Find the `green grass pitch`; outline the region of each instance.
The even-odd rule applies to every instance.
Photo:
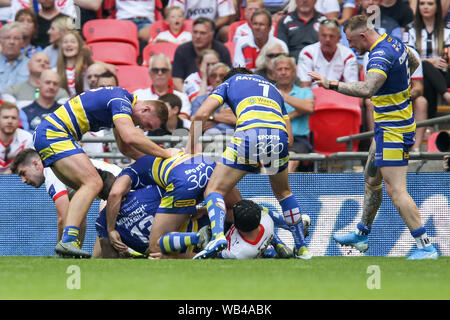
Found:
[[[403,258],[369,257],[314,257],[311,261],[293,260],[277,260],[267,259],[240,261],[228,260],[127,260],[97,259],[84,260],[68,259],[58,259],[51,257],[0,257],[0,299],[124,299],[193,300],[271,300],[326,299],[450,299],[450,257],[441,257],[436,261],[408,261]],[[81,288],[71,288],[75,284],[79,284]]]

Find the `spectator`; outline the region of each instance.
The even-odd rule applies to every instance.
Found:
[[[0,105],[0,174],[11,174],[10,166],[18,152],[26,148],[33,148],[33,136],[28,132],[20,128],[19,127],[19,110],[15,105],[9,102],[2,102]]]
[[[217,34],[217,39],[223,42],[227,42],[227,34],[229,25],[234,21],[236,11],[234,5],[233,0],[191,1],[193,0],[169,0],[168,7],[175,6],[180,6],[184,11],[186,19],[197,19],[201,17],[210,19],[215,22],[215,31]]]
[[[380,12],[380,16],[375,20],[373,22],[375,30],[380,34],[386,33],[401,40],[402,38],[402,30],[398,22],[388,15]],[[376,6],[380,7],[382,0],[361,0],[361,5],[360,10],[362,15],[370,16],[374,14],[374,12],[368,12],[370,6]],[[379,22],[379,26],[375,25],[375,22]]]
[[[355,0],[342,0],[344,1],[339,1],[341,5],[341,15],[338,21],[339,21],[340,25],[342,25],[350,18],[355,14],[355,9],[356,7]]]
[[[89,89],[95,89],[95,88],[99,87],[98,82],[99,76],[107,71],[103,64],[97,63],[93,63],[87,68],[86,72],[86,76],[87,82]]]
[[[191,102],[199,95],[211,93],[213,89],[211,85],[208,80],[208,69],[213,65],[221,61],[218,53],[214,50],[210,49],[205,49],[197,56],[195,61],[198,71],[191,74],[185,79],[183,88],[188,97]]]
[[[446,18],[447,15],[447,22],[449,21],[448,16],[448,15],[450,8],[450,1],[448,0],[440,0],[442,9],[442,17],[445,18]],[[417,4],[418,0],[409,0],[409,4],[411,9],[413,13],[414,16],[416,12]]]
[[[117,76],[113,73],[109,71],[107,71],[99,75],[98,80],[97,86],[100,87],[117,86],[119,85]]]
[[[162,95],[169,93],[173,93],[180,97],[182,101],[181,113],[180,116],[189,119],[191,112],[191,106],[189,99],[185,93],[179,91],[174,88],[171,74],[172,70],[172,66],[168,57],[163,54],[156,54],[149,59],[149,71],[152,82],[151,88],[139,89],[134,92],[137,96],[139,100],[157,100]]]
[[[269,81],[275,84],[274,68],[273,65],[272,60],[280,55],[284,54],[288,54],[286,47],[274,42],[268,42],[262,49],[256,60],[256,65],[257,69],[254,73],[265,77]],[[299,87],[301,83],[300,80],[296,75],[294,82]]]
[[[42,48],[36,45],[35,42],[38,28],[37,17],[35,13],[34,13],[32,9],[22,9],[17,12],[15,17],[15,21],[20,23],[22,25],[23,37],[23,44],[21,52],[25,54],[29,59],[34,53],[42,51]]]
[[[116,4],[116,19],[125,20],[131,21],[136,24],[139,33],[138,36],[141,41],[147,42],[149,38],[148,33],[148,29],[155,20],[155,0],[137,0],[133,1],[123,0],[115,0]]]
[[[355,82],[359,80],[358,66],[355,55],[351,49],[340,44],[340,26],[336,19],[326,19],[321,22],[319,30],[319,41],[302,49],[298,59],[298,67],[297,74],[302,82],[302,87],[311,86],[311,79],[308,73],[314,71],[326,76],[331,81]],[[317,88],[317,85],[312,86]]]
[[[55,69],[57,65],[58,55],[58,49],[61,37],[68,31],[70,30],[73,22],[72,22],[71,18],[67,17],[60,17],[53,20],[47,33],[49,36],[49,40],[50,44],[44,48],[44,52],[47,54],[50,59],[50,67]]]
[[[36,44],[42,48],[46,47],[50,44],[49,39],[48,31],[50,27],[52,22],[57,18],[62,17],[68,17],[59,11],[55,5],[55,0],[38,0],[41,6],[41,8],[37,16],[38,26],[39,26],[37,35]]]
[[[61,87],[68,91],[69,95],[72,97],[82,93],[87,88],[87,84],[84,78],[87,67],[93,63],[93,61],[89,51],[84,46],[84,42],[77,31],[68,31],[61,39],[58,56],[57,71],[61,79]]]
[[[306,46],[317,42],[318,40],[319,23],[327,18],[317,12],[314,8],[315,2],[317,0],[296,0],[296,10],[280,20],[278,24],[277,37],[282,40],[287,44],[290,53],[297,61],[300,51]]]
[[[207,18],[200,17],[193,22],[192,41],[181,45],[177,49],[175,53],[173,65],[174,88],[179,91],[183,91],[183,81],[192,73],[198,71],[196,66],[192,63],[200,52],[205,49],[212,49],[218,52],[222,62],[223,62],[231,67],[231,61],[230,54],[227,48],[221,43],[219,41],[213,40],[214,35],[215,25],[213,21]]]
[[[314,113],[314,96],[310,88],[302,88],[295,85],[294,82],[297,67],[294,58],[284,54],[273,59],[274,73],[277,87],[283,97],[285,104],[291,123],[294,140],[293,146],[289,148],[290,153],[309,153],[314,151],[309,139],[310,134],[309,125],[309,114]],[[290,160],[288,166],[289,172],[295,172],[300,164],[299,160]]]
[[[1,43],[0,66],[0,92],[4,92],[7,87],[20,82],[26,81],[29,75],[27,64],[29,59],[22,54],[21,55],[22,42],[23,44],[22,27],[17,21],[3,26],[0,30],[1,38],[0,45]]]
[[[316,0],[315,6],[314,7],[316,11],[325,16],[329,19],[338,19],[340,15],[340,9],[339,2],[336,0]]]
[[[80,24],[78,28],[82,29],[85,23],[90,20],[96,19],[98,18],[97,13],[102,7],[102,5],[104,1],[102,0],[73,0],[74,4],[80,8],[78,20]]]
[[[413,15],[412,11],[407,2],[400,0],[382,0],[381,2],[380,11],[382,16],[389,16],[395,20],[399,24],[403,31],[409,28],[409,26],[413,21]]]
[[[236,67],[238,66],[245,67],[252,70],[256,70],[256,60],[262,47],[269,42],[277,42],[280,46],[284,46],[286,51],[288,50],[286,44],[282,41],[270,35],[270,31],[272,24],[271,16],[270,12],[264,9],[259,9],[254,12],[251,18],[251,24],[252,36],[241,37],[236,44],[235,53],[233,61],[233,65]]]
[[[190,120],[183,118],[179,116],[181,108],[182,103],[180,98],[176,95],[172,93],[161,95],[158,100],[165,102],[168,109],[168,119],[165,125],[159,129],[147,131],[147,136],[163,136],[167,135],[188,136],[191,124]],[[167,147],[184,147],[185,142],[181,141],[183,142],[177,143],[173,143]]]
[[[166,7],[164,11],[165,21],[169,27],[169,30],[163,31],[156,36],[155,39],[149,39],[149,42],[170,42],[179,45],[187,42],[192,41],[192,36],[191,32],[184,29],[184,22],[185,20],[184,15],[184,11],[180,7],[174,6],[172,7]]]
[[[230,134],[234,133],[234,129],[236,124],[236,117],[226,103],[216,110],[204,124],[202,129],[204,135]],[[213,90],[222,83],[225,76],[231,69],[225,64],[220,62],[215,64],[208,69],[208,80]],[[209,93],[206,93],[195,98],[192,105],[192,115],[194,115],[209,95]]]
[[[41,73],[39,84],[38,86],[39,90],[39,97],[32,103],[22,109],[22,110],[26,117],[22,121],[23,128],[33,133],[35,129],[41,122],[44,118],[56,110],[59,106],[56,99],[57,94],[60,87],[60,77],[55,71],[48,69]]]
[[[442,10],[440,1],[434,0],[417,1],[417,7],[414,22],[414,27],[404,34],[404,41],[409,45],[415,48],[420,55],[423,67],[424,85],[424,95],[428,103],[428,118],[435,117],[437,109],[437,98],[440,94],[448,104],[450,102],[450,94],[447,90],[450,85],[450,76],[448,70],[449,52],[445,53],[444,47],[450,46],[450,29],[446,27],[442,15]]]
[[[29,71],[29,75],[27,80],[8,87],[4,92],[3,99],[12,103],[16,104],[19,109],[30,104],[39,97],[39,80],[42,72],[50,68],[48,56],[43,52],[38,52],[29,59],[27,66]],[[59,104],[64,104],[69,97],[67,90],[59,88],[56,98]]]
[[[252,32],[251,28],[250,23],[251,18],[254,12],[259,9],[264,9],[264,0],[246,0],[243,12],[244,16],[243,19],[245,22],[240,25],[236,28],[232,39],[228,39],[228,41],[236,42],[242,37],[248,36],[252,36]],[[272,26],[270,33],[273,37],[274,28]]]

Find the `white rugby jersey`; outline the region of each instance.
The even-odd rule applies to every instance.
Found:
[[[180,99],[182,103],[180,114],[184,114],[190,117],[191,113],[191,104],[186,94],[182,92],[173,89],[173,86],[169,85],[169,89],[168,93],[172,93],[178,96]],[[137,97],[138,100],[158,100],[159,96],[158,94],[154,92],[153,87],[149,87],[151,88],[139,89],[133,92]]]
[[[321,50],[320,42],[315,43],[307,46],[301,50],[298,58],[297,75],[302,82],[311,82],[311,78],[308,74],[308,72],[314,71],[324,76],[329,80],[332,81],[355,82],[359,80],[358,66],[356,58],[354,53],[351,49],[340,44],[337,44],[337,49],[333,57],[330,61],[326,60]],[[318,86],[317,85],[311,84],[312,89]]]
[[[156,21],[154,13],[155,9],[155,1],[151,0],[135,0],[131,1],[123,0],[116,0],[116,6],[117,10],[116,15],[116,19],[128,19],[138,17],[144,17],[148,19],[152,22]]]
[[[261,48],[257,46],[254,40],[253,34],[241,38],[237,41],[234,53],[233,66],[236,67],[245,67],[249,69],[256,69],[256,65],[255,63],[258,56]],[[275,42],[282,46],[284,51],[287,52],[289,51],[287,46],[284,41],[269,35],[267,43],[271,42]]]
[[[44,181],[47,192],[54,202],[60,197],[67,194],[70,198],[74,191],[74,190],[70,188],[61,182],[55,175],[50,167],[46,167],[48,168],[44,168],[44,175],[45,181]],[[110,172],[116,176],[120,173],[122,169],[116,165],[107,163],[103,161],[94,159],[90,159],[95,168]]]
[[[20,128],[17,128],[14,134],[12,141],[8,145],[0,139],[0,174],[5,174],[3,173],[9,172],[11,165],[16,155],[21,151],[26,148],[34,148],[33,139],[32,134]],[[8,151],[7,155],[5,155],[5,151]]]
[[[180,45],[181,44],[188,42],[192,40],[192,36],[191,32],[183,30],[182,28],[178,34],[174,34],[170,29],[168,30],[163,31],[156,36],[151,42],[165,41]]]
[[[257,238],[253,241],[249,241],[242,237],[238,230],[237,230],[233,224],[226,234],[226,236],[228,243],[228,247],[219,254],[220,257],[226,259],[253,259],[262,257],[265,251],[272,241],[274,232],[274,224],[272,218],[265,211],[261,211],[261,220],[260,225],[261,229]]]
[[[421,39],[421,52],[419,52],[421,59],[428,58],[435,58],[440,56],[438,53],[438,45],[436,37],[432,34],[428,34],[428,33],[424,27],[421,34],[422,38]],[[410,28],[408,31],[403,33],[403,42],[410,47],[417,49],[416,40],[417,40],[415,28]],[[448,27],[444,27],[444,46],[450,46],[450,30]]]
[[[316,11],[322,14],[323,15],[334,12],[340,12],[340,6],[338,0],[317,0],[314,7]]]
[[[199,92],[202,80],[201,73],[199,72],[196,72],[192,73],[184,80],[183,89],[185,93],[188,97],[191,102],[197,97]],[[211,93],[213,91],[213,87],[208,82],[207,87],[207,94]]]
[[[219,18],[235,14],[235,10],[234,5],[232,0],[217,0],[213,1],[197,0],[169,0],[167,7],[177,6],[183,9],[187,19],[195,19],[201,17],[205,17],[215,21]]]

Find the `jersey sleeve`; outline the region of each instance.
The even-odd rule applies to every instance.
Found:
[[[44,171],[44,176],[45,180],[44,181],[47,193],[48,193],[53,202],[57,200],[60,197],[64,195],[68,195],[68,192],[66,187],[56,176],[51,169],[52,168],[45,168]]]
[[[137,97],[136,95],[132,95],[127,92],[123,92],[123,91],[116,95],[112,95],[110,99],[107,104],[111,111],[112,115],[113,121],[119,118],[123,118],[123,117],[131,119],[132,113],[132,106],[135,104]]]
[[[374,52],[369,53],[369,59],[367,65],[367,73],[370,72],[376,72],[381,74],[387,77],[387,75],[393,64],[393,57],[384,50],[377,50]]]
[[[220,105],[222,105],[227,99],[227,95],[229,84],[229,79],[227,80],[214,89],[210,96],[211,97],[219,101]]]
[[[153,163],[152,159],[154,158],[151,156],[143,156],[131,165],[123,169],[121,173],[116,177],[118,178],[124,175],[128,175],[131,180],[131,189],[138,189],[154,183],[150,183],[152,182],[149,176],[149,172],[151,169]]]

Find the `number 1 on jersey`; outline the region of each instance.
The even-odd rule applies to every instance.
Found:
[[[268,84],[266,84],[258,83],[258,85],[263,87],[263,95],[264,97],[268,97],[269,92],[269,88],[270,88]]]

